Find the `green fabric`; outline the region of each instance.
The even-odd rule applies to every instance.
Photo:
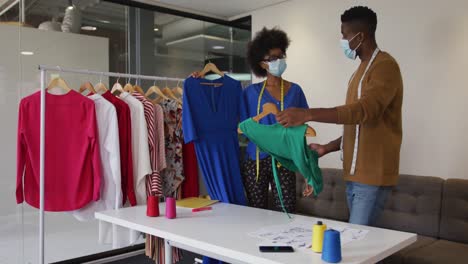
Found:
[[[281,186],[278,174],[276,165],[277,163],[274,157],[272,157],[272,169],[274,176],[275,183],[278,195],[279,200],[283,210],[287,215],[290,218],[292,218],[287,211],[284,205],[284,202],[281,188],[279,187]]]
[[[308,184],[313,187],[315,196],[322,191],[323,186],[322,175],[321,171],[318,165],[318,152],[311,150],[308,146],[304,136],[308,125],[303,125],[295,127],[285,128],[281,124],[267,125],[263,125],[256,122],[250,118],[241,123],[239,126],[243,133],[254,143],[258,146],[261,151],[266,152],[288,169],[294,172],[300,172],[305,178]],[[276,185],[280,186],[276,171],[276,167],[273,162],[273,168]],[[278,190],[278,192],[282,204],[282,195],[280,187]]]

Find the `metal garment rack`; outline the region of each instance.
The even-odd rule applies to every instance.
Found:
[[[104,77],[117,77],[134,79],[139,80],[152,80],[156,81],[160,80],[171,81],[185,81],[181,78],[175,78],[129,74],[110,72],[92,71],[80,69],[63,68],[59,66],[55,66],[39,65],[41,80],[40,109],[40,202],[39,225],[39,263],[44,264],[45,259],[44,254],[44,172],[45,150],[45,114],[46,108],[45,104],[46,84],[46,72],[50,71],[64,73],[71,73],[87,75],[92,75]]]

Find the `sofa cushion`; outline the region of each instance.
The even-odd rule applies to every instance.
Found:
[[[407,255],[413,251],[418,249],[429,245],[437,241],[437,239],[436,238],[423,236],[418,235],[417,241],[409,246],[390,256],[385,259],[380,263],[385,264],[400,264],[404,263],[404,259]]]
[[[440,238],[464,243],[468,243],[468,180],[456,179],[449,179],[445,181],[442,202],[441,222],[439,234]]]
[[[342,174],[342,170],[334,169],[322,169],[323,181],[323,190],[316,198],[312,195],[309,197],[303,197],[302,194],[305,185],[304,178],[299,174],[296,179],[297,207],[297,213],[305,215],[315,216],[343,221],[348,221],[349,215],[346,198],[345,185]]]
[[[393,189],[389,196],[384,209],[376,225],[376,226],[391,229],[415,233],[426,236],[437,237],[439,229],[443,181],[441,178],[421,176],[400,175],[399,183]]]
[[[411,252],[405,256],[404,263],[419,264],[443,263],[458,264],[464,264],[468,263],[468,244],[459,243],[445,240],[439,240],[429,245],[418,249]]]

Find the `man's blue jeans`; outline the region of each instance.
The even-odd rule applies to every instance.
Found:
[[[347,200],[350,213],[349,223],[370,226],[375,225],[384,207],[388,195],[392,189],[392,187],[382,186],[376,186],[348,181],[346,185]]]

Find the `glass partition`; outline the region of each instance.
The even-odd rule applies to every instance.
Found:
[[[39,90],[40,84],[39,64],[72,68],[186,78],[191,72],[201,70],[208,61],[215,63],[221,70],[230,72],[248,83],[250,79],[250,74],[245,62],[246,45],[250,37],[250,31],[149,10],[144,10],[99,0],[70,1],[66,0],[8,0],[0,2],[0,33],[3,37],[0,52],[0,114],[2,122],[0,141],[0,165],[3,175],[0,180],[0,263],[38,263],[39,249],[38,210],[25,203],[17,205],[15,197],[16,187],[16,147],[18,106],[21,99]],[[94,220],[82,222],[66,212],[55,213],[45,212],[45,259],[47,264],[104,252],[112,249],[111,245],[98,243],[98,222]],[[81,83],[89,81],[94,84],[100,82],[100,77],[60,73],[48,73],[47,81],[59,75],[74,89],[78,89]],[[141,82],[143,89],[147,89],[154,82]],[[104,83],[115,83],[116,79],[101,78]],[[167,83],[172,87],[178,83]],[[119,80],[122,84],[128,80]]]

